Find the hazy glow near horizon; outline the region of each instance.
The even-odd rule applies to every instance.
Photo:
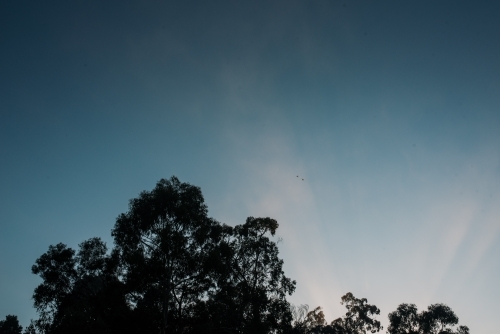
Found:
[[[295,304],[322,305],[329,322],[345,313],[339,298],[348,291],[380,307],[382,323],[400,302],[415,303],[421,309],[438,302],[448,304],[474,333],[495,333],[500,273],[500,61],[500,3],[401,1],[370,2],[296,1],[162,3],[157,1],[102,3],[98,2],[72,3],[58,1],[47,4],[0,3],[0,155],[0,319],[9,313],[18,315],[23,326],[36,317],[30,297],[40,280],[29,272],[32,264],[52,244],[63,242],[73,247],[89,237],[100,236],[112,246],[110,231],[117,215],[127,210],[128,200],[153,187],[158,179],[173,176],[202,188],[211,216],[229,225],[242,224],[247,216],[269,216],[278,220],[281,252],[287,275],[297,281],[297,292],[289,299]]]

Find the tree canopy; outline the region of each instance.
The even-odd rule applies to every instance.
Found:
[[[396,310],[388,315],[390,323],[387,334],[468,334],[470,329],[466,326],[458,326],[459,320],[451,308],[443,304],[432,304],[425,310],[419,313],[415,304],[400,304]]]
[[[383,329],[377,318],[381,311],[364,298],[357,298],[350,292],[341,297],[341,303],[348,309],[344,316],[328,323],[320,306],[310,311],[307,305],[295,307],[286,300],[295,290],[296,282],[285,275],[277,243],[273,238],[279,226],[277,221],[268,217],[260,218],[248,217],[244,224],[233,226],[223,224],[210,217],[200,188],[173,178],[159,180],[153,190],[141,192],[138,197],[130,200],[128,212],[119,215],[112,231],[115,246],[109,250],[104,242],[97,237],[81,242],[75,250],[62,243],[52,245],[34,262],[32,273],[40,276],[42,283],[37,286],[33,295],[34,306],[40,316],[24,329],[24,334],[101,333],[131,334],[202,333],[280,334],[355,334],[376,333]],[[388,334],[470,334],[467,326],[458,326],[458,318],[450,308],[443,304],[433,304],[419,314],[414,304],[401,304],[389,317]],[[8,315],[4,321],[0,321],[0,334],[19,334],[23,331],[15,316]]]
[[[207,210],[200,188],[181,182],[173,176],[170,180],[160,180],[151,192],[143,191],[139,197],[130,201],[129,211],[119,216],[112,232],[117,249],[120,254],[124,271],[124,281],[127,287],[127,297],[130,303],[136,306],[138,311],[158,315],[152,320],[163,334],[169,327],[177,331],[191,323],[197,301],[205,299],[214,287],[213,270],[207,261],[220,238],[219,223],[207,217]]]
[[[7,315],[5,319],[6,320],[0,320],[0,334],[21,334],[22,330],[22,326],[20,326],[16,315]]]

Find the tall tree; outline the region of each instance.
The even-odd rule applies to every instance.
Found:
[[[280,332],[290,324],[292,316],[286,297],[294,292],[296,282],[285,276],[283,269],[283,260],[279,258],[279,251],[276,243],[268,238],[274,235],[279,225],[276,220],[269,218],[258,218],[248,217],[245,224],[236,226],[232,232],[232,236],[229,242],[232,252],[232,258],[229,263],[231,268],[229,276],[221,286],[215,299],[224,296],[224,303],[231,306],[233,325],[237,327],[239,332],[248,333],[268,333],[276,331]]]
[[[158,327],[161,333],[186,331],[193,316],[197,301],[207,297],[209,291],[213,286],[213,280],[210,275],[210,269],[205,265],[209,252],[213,247],[215,235],[219,228],[219,224],[207,216],[207,209],[200,189],[187,183],[182,183],[174,176],[167,180],[162,178],[153,190],[142,192],[139,197],[131,200],[128,212],[119,216],[112,232],[117,249],[120,253],[125,273],[125,281],[129,290],[129,301],[136,306],[136,311],[152,315],[151,321],[156,322],[151,328]]]
[[[0,321],[0,334],[21,334],[22,330],[22,326],[20,326],[16,315],[7,315],[5,319]]]

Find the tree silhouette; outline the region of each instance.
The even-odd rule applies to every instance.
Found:
[[[124,298],[123,285],[119,280],[117,274],[117,267],[118,261],[116,254],[106,255],[107,249],[104,243],[98,238],[93,238],[79,244],[79,252],[75,255],[74,250],[61,243],[54,246],[50,246],[48,251],[36,260],[36,264],[32,268],[32,272],[41,276],[43,281],[35,290],[33,297],[35,307],[41,317],[27,328],[27,332],[58,333],[119,333],[126,333],[129,329],[128,322],[130,311]]]
[[[427,309],[418,314],[417,307],[413,304],[400,304],[396,310],[388,315],[390,323],[388,330],[388,334],[468,334],[469,330],[467,326],[458,326],[458,318],[449,306],[442,304],[432,304]]]
[[[368,304],[366,298],[358,299],[350,292],[341,297],[341,304],[345,305],[347,309],[346,315],[333,321],[328,326],[320,306],[304,315],[304,309],[307,310],[307,306],[303,307],[295,312],[296,316],[292,328],[288,329],[286,333],[293,334],[363,334],[369,332],[374,333],[383,329],[380,323],[373,317],[380,314],[380,310],[374,305]]]
[[[7,315],[5,320],[1,320],[0,323],[0,334],[21,334],[22,330],[22,326],[20,326],[16,315]]]
[[[332,323],[332,327],[342,328],[346,332],[352,334],[359,334],[369,332],[374,333],[383,329],[379,321],[374,319],[374,316],[380,314],[380,310],[374,305],[367,304],[367,298],[358,299],[350,292],[343,296],[342,297],[341,302],[348,310],[344,318],[335,319]]]
[[[417,307],[413,304],[402,304],[398,306],[397,310],[389,314],[388,316],[390,323],[388,330],[388,334],[418,334],[420,331],[420,315],[418,314]]]
[[[194,315],[197,302],[207,297],[213,286],[210,270],[205,264],[217,236],[219,223],[207,217],[207,209],[200,189],[187,183],[181,183],[175,176],[168,180],[164,179],[160,180],[152,191],[143,191],[138,198],[130,200],[129,211],[119,216],[112,232],[125,272],[124,278],[128,289],[128,300],[137,307],[137,312],[151,315],[151,328],[159,328],[161,333],[165,333],[169,330],[176,332],[188,326]]]
[[[292,305],[291,308],[293,319],[292,324],[292,328],[288,328],[286,332],[288,334],[306,334],[320,332],[323,330],[326,325],[325,317],[321,307],[317,307],[311,311],[308,311],[309,309],[308,305],[301,305],[297,307]]]
[[[272,218],[258,218],[248,217],[245,224],[234,227],[228,242],[232,256],[228,263],[229,267],[228,274],[220,285],[213,299],[216,302],[231,306],[225,308],[228,316],[232,320],[227,326],[239,332],[246,333],[267,333],[275,331],[282,331],[290,322],[292,317],[289,304],[286,299],[286,295],[291,295],[295,289],[295,282],[285,276],[282,267],[284,262],[278,256],[278,249],[276,243],[270,240],[269,236],[274,236],[279,224]]]
[[[50,245],[48,251],[37,259],[35,265],[32,266],[32,273],[38,275],[43,279],[43,283],[36,287],[33,295],[34,305],[40,316],[37,325],[43,332],[49,332],[51,326],[55,317],[59,310],[64,298],[70,294],[77,277],[77,273],[75,268],[76,262],[74,257],[75,253],[74,250],[61,243],[54,246]]]
[[[292,307],[285,298],[294,292],[296,283],[285,275],[277,244],[272,238],[279,225],[275,219],[247,217],[245,224],[230,227],[210,218],[200,189],[172,177],[160,180],[152,191],[143,191],[137,198],[130,200],[128,212],[119,215],[112,231],[116,246],[109,252],[104,242],[98,238],[92,238],[79,244],[77,252],[62,243],[52,246],[35,261],[31,271],[43,279],[33,293],[34,305],[40,317],[25,328],[24,334],[102,334],[161,334],[172,333],[195,334],[203,333],[276,334],[362,334],[379,332],[383,328],[376,317],[381,311],[374,305],[369,305],[366,298],[358,299],[350,292],[341,297],[341,302],[347,309],[346,315],[327,324],[320,306],[310,311],[306,305]],[[470,334],[467,326],[458,326],[458,316],[445,304],[433,304],[420,313],[414,304],[401,304],[389,317],[388,334]],[[22,330],[15,316],[8,315],[0,324],[0,334],[20,334]]]

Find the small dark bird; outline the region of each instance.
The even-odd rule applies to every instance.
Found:
[[[303,181],[304,181],[303,177],[302,180]]]

